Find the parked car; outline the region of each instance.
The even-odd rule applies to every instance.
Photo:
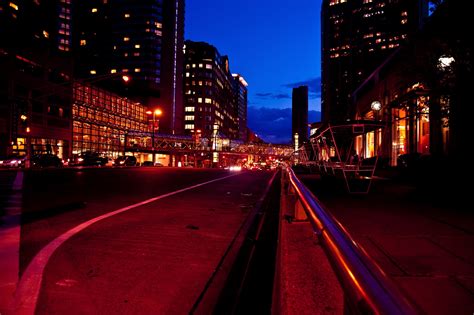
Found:
[[[159,162],[154,162],[153,164],[153,161],[146,161],[142,162],[141,166],[150,167],[161,167],[164,165]]]
[[[114,165],[117,166],[136,166],[137,164],[137,160],[135,156],[120,156],[114,161]]]
[[[25,155],[21,156],[17,155],[12,155],[2,158],[0,158],[0,167],[3,168],[21,168],[25,167],[26,161],[26,157]]]
[[[34,167],[38,167],[42,168],[43,167],[62,167],[63,165],[63,161],[57,156],[53,154],[37,154],[39,155],[34,155],[31,159],[31,166]]]
[[[69,165],[80,166],[105,166],[108,162],[108,158],[99,154],[100,153],[94,152],[85,152],[80,155],[74,157],[69,163]]]

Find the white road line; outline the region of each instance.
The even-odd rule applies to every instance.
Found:
[[[150,203],[177,194],[205,185],[231,177],[235,176],[240,174],[232,174],[227,176],[202,183],[162,195],[119,209],[100,216],[85,222],[73,228],[59,236],[39,251],[30,263],[21,278],[16,292],[14,301],[11,309],[13,313],[24,315],[33,315],[35,311],[43,276],[44,269],[54,252],[66,241],[76,234],[93,224],[105,219],[121,213]]]

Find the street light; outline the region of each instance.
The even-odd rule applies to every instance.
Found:
[[[153,123],[152,130],[152,157],[153,165],[155,162],[155,128],[159,133],[159,120],[160,119],[156,118],[162,115],[162,111],[160,109],[156,109],[153,111],[150,110],[145,113],[152,116],[152,125]]]

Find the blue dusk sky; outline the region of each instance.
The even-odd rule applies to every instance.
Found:
[[[321,0],[300,0],[296,1],[280,0],[243,0],[239,1],[221,0],[186,0],[185,39],[207,42],[215,46],[221,54],[229,56],[231,71],[242,75],[249,84],[248,109],[248,126],[266,141],[274,143],[287,143],[291,141],[291,100],[292,88],[302,85],[309,85],[309,122],[319,121],[320,101],[321,54],[320,47],[320,16]]]

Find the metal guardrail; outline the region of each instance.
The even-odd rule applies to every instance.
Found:
[[[345,313],[366,314],[418,314],[419,312],[392,281],[365,251],[349,234],[339,222],[319,204],[318,200],[301,182],[290,167],[285,167],[283,174],[283,183],[288,192],[294,194],[296,211],[303,209],[329,259],[343,289],[345,305]]]

